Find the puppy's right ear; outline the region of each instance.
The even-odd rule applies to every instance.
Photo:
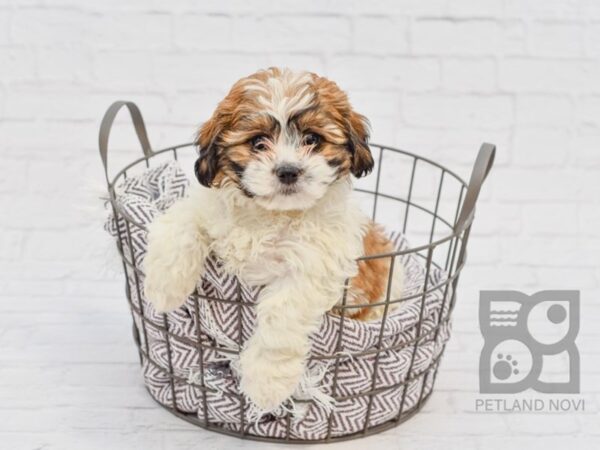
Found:
[[[201,126],[196,140],[196,144],[199,149],[199,157],[196,162],[194,168],[196,177],[201,184],[207,187],[211,187],[215,180],[220,169],[220,150],[217,144],[222,128],[215,115]]]

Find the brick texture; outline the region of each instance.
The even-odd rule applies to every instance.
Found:
[[[234,81],[259,68],[274,64],[316,71],[336,80],[372,123],[374,141],[404,148],[439,161],[467,178],[479,144],[484,140],[498,144],[497,164],[482,194],[455,313],[455,334],[446,351],[435,394],[422,413],[398,429],[349,446],[414,449],[600,448],[598,428],[600,361],[597,351],[600,279],[600,4],[591,0],[405,0],[159,1],[0,0],[0,399],[0,440],[4,449],[115,448],[198,448],[234,448],[238,441],[197,430],[157,408],[143,390],[130,330],[121,274],[110,241],[101,228],[102,216],[97,198],[103,179],[96,147],[99,122],[106,107],[115,99],[133,99],[143,111],[154,148],[187,141]],[[477,323],[477,291],[498,288],[534,291],[552,288],[582,289],[583,314],[580,341],[586,414],[560,415],[474,415],[473,399],[477,392],[477,362],[482,342]],[[113,169],[131,160],[139,151],[125,114],[117,122],[111,144]]]

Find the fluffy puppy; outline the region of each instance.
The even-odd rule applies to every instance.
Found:
[[[388,253],[394,249],[382,230],[372,223],[351,199],[351,175],[359,177],[371,172],[374,163],[368,144],[368,122],[352,109],[345,93],[333,82],[312,73],[271,68],[240,79],[198,133],[199,158],[194,169],[199,182],[210,189],[198,187],[155,220],[149,229],[149,246],[145,261],[145,294],[158,311],[169,311],[179,307],[194,290],[202,274],[205,257],[212,252],[222,261],[224,269],[252,285],[263,285],[256,307],[257,325],[254,334],[244,346],[240,358],[241,390],[263,411],[273,410],[292,395],[302,375],[310,346],[309,335],[317,329],[324,314],[341,301],[346,280],[351,279],[346,304],[381,302],[387,294],[390,258],[355,261],[362,255]],[[345,314],[363,320],[376,318],[383,311],[380,307],[348,309]],[[403,272],[397,259],[390,298],[400,298]]]

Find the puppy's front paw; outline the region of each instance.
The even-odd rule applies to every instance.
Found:
[[[150,301],[157,312],[164,313],[172,311],[180,307],[186,300],[189,294],[180,290],[173,286],[169,287],[162,283],[153,281],[153,278],[147,277],[144,283],[144,291],[146,298]]]
[[[240,357],[240,363],[241,377],[240,388],[261,410],[272,411],[293,395],[303,373],[303,359],[295,356],[282,355],[279,350],[272,354],[273,350],[260,348],[260,346],[250,344],[242,353]]]
[[[156,247],[151,247],[144,261],[145,276],[144,283],[144,294],[158,312],[167,312],[172,311],[178,308],[184,303],[195,288],[195,283],[194,279],[184,275],[183,271],[178,268],[164,264],[161,254]]]

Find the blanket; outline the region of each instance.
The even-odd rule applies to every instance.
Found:
[[[207,257],[205,273],[197,285],[197,297],[193,296],[179,309],[167,314],[158,314],[143,294],[143,261],[147,246],[145,227],[184,194],[190,182],[174,160],[149,169],[140,175],[127,177],[115,189],[117,215],[111,207],[105,227],[115,238],[126,261],[127,293],[139,337],[144,381],[152,396],[166,407],[197,416],[202,422],[233,431],[241,431],[258,436],[282,438],[288,434],[293,439],[313,440],[350,434],[396,419],[417,407],[431,392],[440,357],[450,332],[448,312],[452,292],[445,272],[433,264],[429,272],[428,288],[441,287],[421,296],[426,276],[423,259],[413,252],[397,257],[405,269],[403,298],[410,297],[389,312],[385,321],[360,321],[330,313],[324,316],[319,330],[311,336],[311,351],[304,376],[291,402],[268,415],[257,415],[256,408],[239,392],[237,368],[239,352],[255,327],[254,303],[261,288],[249,286],[234,276],[224,272],[218,259],[213,255]],[[389,234],[398,251],[410,248],[408,241],[401,233],[393,231]]]

